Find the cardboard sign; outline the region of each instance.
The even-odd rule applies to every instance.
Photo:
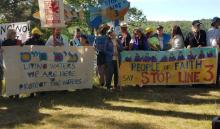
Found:
[[[6,38],[8,29],[12,29],[16,30],[17,37],[16,38],[22,41],[23,42],[24,42],[29,38],[30,28],[30,22],[19,22],[17,23],[12,23],[0,24],[0,39],[5,40]]]
[[[63,0],[38,0],[39,3],[40,13],[41,26],[44,27],[50,28],[65,27],[64,12],[64,7]]]

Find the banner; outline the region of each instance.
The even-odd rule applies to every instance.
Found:
[[[12,47],[3,47],[4,51],[3,55],[5,64],[6,96],[14,95],[24,93],[31,93],[43,91],[71,90],[88,88],[92,88],[92,83],[93,73],[94,66],[95,52],[93,47],[81,47],[77,48],[73,47],[66,48],[62,47],[56,47],[34,46],[25,46],[23,47],[16,46]]]
[[[172,51],[148,52],[140,51],[122,52],[122,62],[120,68],[120,80],[122,85],[179,85],[202,84],[211,84],[216,83],[217,67],[218,52],[216,48],[195,48],[190,50],[187,49]]]
[[[64,7],[63,0],[38,0],[40,10],[40,14],[41,26],[43,27],[52,28],[61,27],[65,27],[64,14]]]
[[[17,39],[22,40],[20,41],[24,42],[29,38],[30,28],[30,22],[20,22],[16,23],[12,23],[0,24],[0,39],[5,40],[7,36],[7,33],[8,29],[12,29],[16,30],[17,35]]]

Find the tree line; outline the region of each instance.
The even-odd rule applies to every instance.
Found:
[[[39,10],[38,4],[38,0],[1,0],[0,9],[0,24],[3,23],[21,22],[26,21],[31,21],[31,27],[35,27],[36,26],[40,28],[40,20],[38,19],[33,18],[32,14]],[[148,21],[142,11],[134,7],[131,7],[127,15],[128,19],[129,30],[132,34],[133,29],[139,27],[137,28],[142,28],[144,31],[146,27],[151,27],[156,30],[156,26],[160,25],[164,26],[164,31],[170,33],[172,28],[172,26],[176,24],[180,26],[182,30],[184,35],[186,35],[191,29],[191,21],[169,21],[165,22],[153,21]],[[72,21],[68,23],[66,28],[63,31],[64,35],[71,36],[75,28],[79,27],[84,33],[88,33],[88,34],[92,33],[92,27],[91,29],[88,25],[89,17],[89,12],[88,8],[91,6],[96,6],[97,4],[97,0],[65,0],[64,2],[72,7],[74,11],[76,11],[83,7],[84,13],[84,19],[80,19],[78,18],[72,19]],[[204,24],[202,26],[204,30],[208,30],[209,27],[210,29],[210,19],[203,19],[200,21]],[[48,29],[43,29],[44,34],[44,38],[48,38],[52,30]]]

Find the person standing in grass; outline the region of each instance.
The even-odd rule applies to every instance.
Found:
[[[16,31],[13,29],[9,29],[7,32],[7,39],[2,42],[2,46],[15,46],[22,45],[22,41],[17,39],[16,36]],[[14,98],[18,99],[19,97],[19,95],[15,95],[13,96],[9,96],[10,98]]]
[[[207,32],[207,42],[208,46],[215,47],[213,48],[218,48],[219,51],[220,41],[220,28],[219,30],[220,22],[220,18],[218,17],[214,17],[211,22],[211,27]],[[217,79],[216,86],[219,86],[219,82],[220,70],[220,50],[218,53],[218,66],[217,75]]]
[[[108,31],[108,37],[106,41],[105,48],[105,52],[104,50],[106,57],[105,71],[106,81],[106,88],[107,86],[108,90],[111,90],[112,88],[111,84],[113,75],[114,75],[114,89],[118,89],[120,88],[119,81],[119,71],[120,57],[120,53],[123,49],[123,47],[120,40],[118,39],[117,38],[116,34],[113,29],[112,29]]]
[[[97,52],[97,65],[99,77],[99,81],[101,86],[104,86],[105,84],[105,65],[106,61],[105,57],[106,59],[105,50],[105,44],[108,37],[107,36],[107,32],[110,28],[111,27],[106,24],[104,24],[99,27],[98,34],[95,39],[94,43],[93,47],[94,46]]]

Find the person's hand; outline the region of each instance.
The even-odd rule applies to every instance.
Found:
[[[25,45],[22,43],[19,45],[22,47]]]
[[[188,44],[187,49],[191,49],[191,46],[189,45]]]

